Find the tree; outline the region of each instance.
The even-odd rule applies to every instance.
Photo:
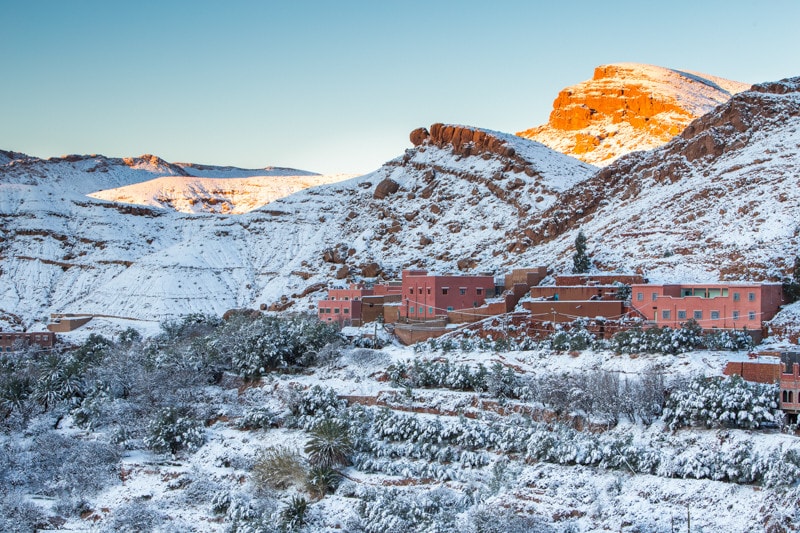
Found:
[[[589,271],[591,265],[591,261],[586,251],[586,237],[581,230],[575,240],[575,253],[573,256],[573,273],[585,273]]]

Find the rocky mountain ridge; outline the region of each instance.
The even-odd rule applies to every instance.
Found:
[[[547,124],[519,132],[520,136],[539,141],[552,148],[595,165],[606,166],[617,158],[632,151],[652,149],[665,143],[678,134],[693,120],[728,100],[732,95],[747,89],[749,85],[704,74],[633,63],[617,63],[597,67],[591,79],[563,89],[556,98]]]

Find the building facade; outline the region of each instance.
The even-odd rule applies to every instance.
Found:
[[[752,331],[761,331],[762,323],[774,317],[783,301],[782,285],[773,283],[756,284],[734,283],[716,283],[712,284],[671,284],[667,285],[637,284],[631,286],[631,306],[647,320],[652,321],[659,326],[679,327],[692,318],[704,329],[738,329],[747,328]]]
[[[402,272],[402,297],[400,309],[401,317],[410,321],[414,320],[421,321],[446,318],[448,312],[455,311],[466,312],[481,306],[485,303],[486,299],[495,297],[496,291],[494,275],[463,276],[451,275],[430,275],[424,270],[408,270]]]
[[[55,343],[55,334],[51,332],[22,333],[18,332],[0,332],[0,352],[11,352],[31,346],[36,346],[42,349],[49,349],[53,347]]]

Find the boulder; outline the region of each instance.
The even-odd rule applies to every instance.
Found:
[[[383,199],[399,190],[399,184],[390,178],[386,178],[377,185],[373,195],[374,199]]]

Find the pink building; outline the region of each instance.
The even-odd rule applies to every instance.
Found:
[[[752,331],[761,332],[762,323],[774,317],[783,301],[782,285],[773,283],[754,284],[736,283],[714,283],[712,284],[682,284],[662,285],[634,284],[631,289],[631,306],[646,318],[661,326],[676,328],[690,319],[694,319],[704,329],[740,329],[746,327]]]
[[[495,296],[495,281],[492,275],[465,276],[447,275],[430,275],[424,270],[403,270],[402,275],[402,302],[400,308],[401,318],[412,320],[428,320],[446,317],[449,311],[469,310],[483,305],[487,299]]]
[[[340,327],[353,325],[357,326],[361,325],[362,315],[362,297],[373,295],[373,290],[365,288],[361,285],[353,283],[347,289],[329,289],[325,299],[318,301],[318,316],[322,321],[330,323],[337,323]]]
[[[387,295],[399,295],[402,287],[399,283],[390,282],[390,283],[367,288],[363,285],[354,283],[345,289],[329,289],[325,299],[318,301],[318,318],[324,322],[335,323],[341,326],[360,326],[364,323],[375,320],[378,315],[382,315],[383,301]],[[364,301],[365,297],[369,303]]]

